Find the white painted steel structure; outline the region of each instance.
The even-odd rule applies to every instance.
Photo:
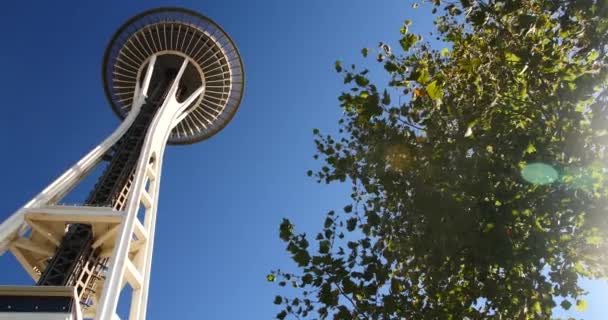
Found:
[[[46,298],[57,298],[55,297],[65,298],[73,301],[77,301],[77,294],[75,288],[71,287],[31,286],[0,286],[0,295],[9,295],[17,297],[23,297],[36,296]],[[42,319],[49,320],[75,320],[82,319],[81,309],[74,303],[71,308],[66,308],[60,312],[45,312],[41,313],[37,312],[23,312],[16,315],[16,313],[0,313],[0,320],[38,320]]]
[[[121,290],[128,283],[132,288],[129,319],[145,319],[148,293],[163,154],[167,142],[180,144],[196,142],[215,134],[229,121],[238,107],[243,93],[243,74],[242,63],[232,40],[212,21],[196,13],[181,9],[163,8],[149,11],[133,18],[118,31],[106,53],[104,68],[104,85],[114,109],[124,120],[111,135],[0,225],[0,254],[10,251],[34,280],[38,280],[49,258],[61,243],[67,225],[75,223],[91,224],[94,235],[93,249],[99,249],[100,257],[110,257],[101,290],[97,290],[91,307],[84,310],[84,317],[107,320],[114,319]],[[149,96],[157,72],[171,64],[176,67],[177,73],[159,106],[147,131],[135,168],[127,200],[123,210],[118,211],[108,207],[74,206],[58,205],[59,201],[89,174],[109,151],[129,129]],[[163,36],[176,37],[176,41],[170,40],[163,41]],[[124,99],[124,91],[129,93],[128,99]],[[186,30],[183,34],[173,28]],[[143,210],[143,221],[138,217]],[[161,33],[161,29],[173,31]]]

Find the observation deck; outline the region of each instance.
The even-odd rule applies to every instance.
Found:
[[[114,112],[123,120],[130,111],[137,92],[142,83],[149,61],[153,55],[157,55],[154,75],[150,84],[151,89],[163,81],[162,77],[169,77],[179,69],[184,59],[188,59],[189,63],[180,81],[180,88],[177,95],[178,99],[189,96],[192,92],[202,85],[205,91],[186,109],[187,116],[172,130],[168,140],[168,144],[191,144],[209,138],[226,126],[237,110],[243,96],[244,80],[243,64],[237,48],[232,40],[222,28],[210,19],[196,12],[180,8],[159,8],[144,12],[132,18],[120,27],[110,41],[103,58],[102,73],[105,92]]]

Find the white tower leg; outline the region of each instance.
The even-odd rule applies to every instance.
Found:
[[[131,304],[130,319],[145,319],[147,295],[152,256],[154,227],[155,223],[158,198],[159,179],[161,170],[161,163],[167,140],[180,114],[205,90],[202,86],[197,89],[183,102],[178,102],[176,95],[180,80],[190,60],[185,58],[174,82],[165,100],[156,114],[148,131],[135,172],[134,181],[127,204],[125,218],[120,228],[113,255],[109,263],[109,268],[103,291],[103,296],[99,304],[97,316],[101,320],[110,319],[116,308],[123,280],[126,279],[134,289]],[[139,256],[135,264],[128,256],[135,224],[140,206],[145,206],[144,230],[146,235],[143,251],[138,252]],[[144,188],[148,183],[148,189]]]
[[[146,99],[156,60],[156,55],[152,55],[141,88],[136,88],[133,107],[128,116],[112,134],[40,193],[0,225],[0,254],[10,249],[33,279],[37,280],[40,271],[34,265],[38,257],[47,255],[56,249],[62,236],[61,226],[70,223],[90,223],[105,231],[96,233],[93,248],[103,248],[101,256],[110,256],[106,278],[100,296],[100,300],[94,305],[95,319],[110,320],[115,318],[119,296],[124,284],[128,283],[133,289],[129,319],[134,320],[145,319],[147,302],[160,178],[164,149],[172,129],[182,119],[187,107],[204,92],[204,85],[197,89],[183,102],[178,102],[176,97],[179,81],[191,59],[185,58],[165,100],[157,111],[147,132],[136,167],[133,182],[124,211],[116,211],[109,208],[77,207],[67,207],[54,204],[77,185],[101,160],[104,154],[123,136],[132,124]],[[143,223],[136,217],[142,205],[145,211]],[[30,230],[36,235],[28,238],[24,235]],[[32,253],[25,256],[24,252]]]

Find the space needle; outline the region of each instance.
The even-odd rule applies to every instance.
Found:
[[[201,14],[181,8],[159,8],[146,11],[130,19],[119,28],[110,41],[103,58],[102,75],[105,92],[113,111],[123,121],[114,132],[0,225],[0,254],[9,251],[37,284],[30,286],[0,286],[0,319],[48,319],[77,320],[86,318],[107,320],[118,319],[116,311],[120,293],[128,284],[131,288],[129,320],[145,319],[149,288],[160,178],[164,151],[167,144],[192,144],[209,138],[225,127],[237,111],[243,95],[244,73],[242,61],[235,43],[219,25]],[[61,200],[100,165],[102,172],[83,205],[64,205]]]

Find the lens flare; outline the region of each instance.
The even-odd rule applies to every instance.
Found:
[[[599,187],[600,189],[603,184],[608,170],[601,162],[596,161],[585,167],[570,167],[565,169],[562,180],[567,186],[589,192],[597,192]]]
[[[558,173],[552,166],[542,163],[532,163],[526,165],[521,171],[522,178],[528,182],[534,184],[541,185],[550,184],[558,179]]]
[[[395,171],[402,172],[406,171],[409,168],[411,160],[410,154],[410,150],[404,145],[396,144],[398,145],[392,145],[388,147],[385,153],[386,160],[388,165],[390,169]]]

